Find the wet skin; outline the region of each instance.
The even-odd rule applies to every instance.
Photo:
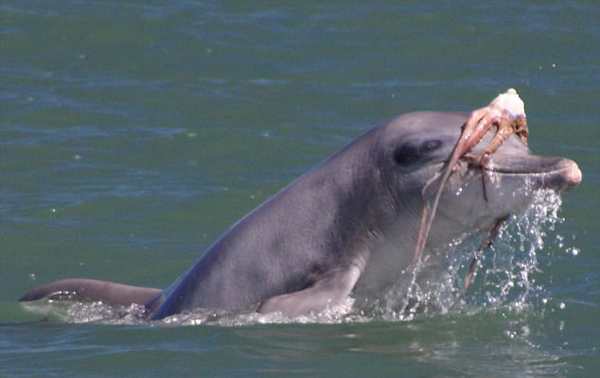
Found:
[[[468,114],[429,112],[405,114],[372,129],[276,194],[236,223],[208,249],[196,263],[166,290],[133,287],[100,281],[79,279],[58,281],[33,290],[22,297],[22,301],[36,300],[50,296],[123,305],[133,303],[145,305],[149,319],[158,319],[199,308],[238,310],[254,309],[261,313],[280,312],[289,317],[320,312],[329,307],[343,303],[350,294],[356,297],[376,297],[400,280],[412,261],[423,205],[423,188],[440,170],[448,159],[459,137]],[[535,190],[545,188],[561,191],[577,186],[581,180],[581,174],[575,162],[564,158],[535,156],[518,136],[511,135],[494,153],[483,168],[461,162],[446,183],[423,255],[446,245],[458,237],[471,235],[490,227],[499,219],[525,209],[531,201]],[[481,155],[492,136],[488,134],[471,152]],[[482,173],[489,184],[482,185]]]

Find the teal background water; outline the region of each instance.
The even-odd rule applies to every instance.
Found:
[[[594,1],[403,2],[309,1],[180,1],[164,3],[133,1],[2,1],[0,12],[0,376],[14,377],[311,376],[595,376],[600,369],[600,250],[598,246],[600,201],[600,6]],[[516,311],[501,307],[468,315],[457,313],[420,318],[410,322],[173,327],[45,322],[16,303],[20,295],[35,286],[65,277],[89,277],[145,286],[166,287],[198,257],[227,227],[276,191],[370,127],[403,112],[418,110],[473,110],[509,87],[516,87],[526,103],[533,152],[568,157],[580,163],[585,182],[564,196],[561,216],[567,219],[546,237],[551,241],[539,253],[537,284],[543,287],[548,303]]]

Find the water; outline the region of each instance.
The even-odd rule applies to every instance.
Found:
[[[600,368],[600,256],[597,245],[600,180],[600,117],[597,106],[600,94],[600,7],[591,1],[553,2],[379,2],[375,4],[348,2],[170,2],[166,4],[100,1],[4,1],[0,6],[0,134],[0,376],[230,376],[593,376]],[[202,314],[179,323],[152,325],[126,318],[118,325],[100,321],[78,324],[90,309],[65,309],[67,321],[56,314],[47,321],[15,303],[31,287],[65,277],[97,278],[144,286],[166,287],[230,225],[277,190],[373,125],[403,112],[428,109],[468,111],[481,106],[508,87],[516,87],[526,104],[533,152],[568,157],[578,162],[585,180],[579,188],[564,195],[560,212],[548,197],[541,205],[552,212],[513,220],[492,253],[486,254],[464,303],[455,310],[426,312],[411,318],[335,313],[328,319],[293,323],[224,314]],[[468,262],[463,261],[446,287],[459,288]]]

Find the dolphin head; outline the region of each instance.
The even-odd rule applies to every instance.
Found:
[[[470,234],[490,227],[499,219],[522,210],[530,204],[537,189],[548,189],[562,191],[575,187],[581,182],[581,173],[576,163],[566,158],[533,155],[526,144],[513,134],[491,156],[483,167],[462,161],[447,183],[441,198],[430,236],[430,245],[446,243],[463,234]],[[402,210],[395,212],[406,218],[399,223],[405,228],[418,229],[418,220],[425,202],[435,194],[423,188],[437,189],[437,184],[427,187],[427,183],[439,176],[461,134],[461,127],[466,120],[468,114],[429,112],[407,114],[394,119],[383,126],[379,139],[379,166],[395,206]],[[490,131],[471,152],[476,155],[481,154],[494,135]],[[405,217],[410,214],[410,221]]]

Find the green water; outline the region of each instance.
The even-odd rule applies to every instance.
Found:
[[[14,377],[313,376],[498,376],[595,376],[600,368],[600,251],[598,247],[600,199],[600,7],[595,1],[402,2],[222,1],[201,3],[177,0],[166,3],[107,1],[2,1],[0,13],[0,376]],[[532,151],[541,154],[566,156],[580,163],[584,184],[564,196],[560,216],[566,220],[547,232],[545,245],[537,251],[538,271],[533,277],[540,293],[518,307],[490,306],[480,311],[432,315],[407,322],[362,322],[339,324],[275,324],[228,327],[79,324],[40,321],[40,316],[20,308],[16,299],[35,286],[65,277],[97,278],[135,285],[165,287],[187,268],[227,227],[289,182],[374,125],[403,112],[418,110],[474,110],[511,86],[516,88],[526,103]]]

